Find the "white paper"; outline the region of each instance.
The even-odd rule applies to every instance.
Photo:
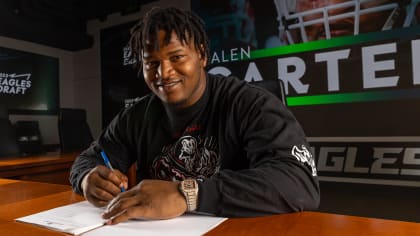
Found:
[[[112,235],[118,236],[125,235],[123,236],[138,235],[157,236],[161,235],[182,236],[197,236],[202,235],[223,222],[226,218],[217,217],[201,215],[187,214],[179,217],[167,220],[132,220],[115,225],[105,226],[86,233],[84,236],[114,236]]]
[[[33,224],[51,229],[58,231],[65,232],[70,234],[77,235],[88,231],[95,228],[99,227],[103,225],[105,221],[101,216],[104,210],[103,208],[99,208],[95,207],[86,201],[68,205],[61,207],[56,208],[16,219],[16,221]]]
[[[60,207],[16,219],[16,221],[33,224],[54,230],[76,235],[82,234],[88,236],[103,236],[122,235],[126,236],[135,235],[146,235],[150,236],[165,235],[178,236],[176,235],[189,236],[196,236],[204,234],[221,223],[228,218],[215,217],[206,215],[187,214],[170,220],[132,220],[115,225],[104,225],[105,221],[101,216],[105,209],[95,207],[86,201],[81,202]]]

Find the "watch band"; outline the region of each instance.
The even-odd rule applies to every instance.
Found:
[[[179,187],[180,192],[182,193],[186,200],[187,206],[187,210],[188,212],[195,211],[197,208],[198,189],[198,185],[196,180],[192,179],[187,179],[180,182]]]

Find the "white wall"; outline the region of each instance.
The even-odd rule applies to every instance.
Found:
[[[139,12],[128,15],[122,16],[118,13],[114,14],[108,16],[106,21],[93,20],[87,23],[87,32],[94,37],[94,44],[92,48],[75,52],[68,51],[33,43],[0,36],[0,47],[3,47],[59,58],[60,96],[60,106],[70,108],[84,108],[87,112],[87,119],[93,135],[97,137],[101,131],[102,127],[101,79],[100,36],[100,30],[106,28],[122,24],[139,19],[149,10],[154,6],[175,6],[185,9],[190,9],[190,0],[181,0],[177,1],[165,0],[160,0],[142,6]],[[38,120],[44,144],[59,144],[58,131],[57,116],[51,115],[11,115],[10,120],[15,123],[18,120]]]

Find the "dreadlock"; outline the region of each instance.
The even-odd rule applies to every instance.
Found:
[[[204,21],[197,15],[190,11],[183,10],[173,7],[163,8],[155,7],[148,12],[143,19],[140,20],[131,30],[131,37],[128,44],[131,51],[131,59],[135,59],[137,61],[136,65],[140,73],[142,63],[141,62],[141,54],[145,47],[147,40],[156,40],[158,37],[158,31],[162,30],[166,32],[164,40],[165,45],[169,43],[172,30],[184,45],[191,41],[192,39],[196,50],[200,52],[201,56],[204,58],[209,56],[209,43],[207,35],[205,31]],[[153,44],[156,50],[159,46],[158,43]]]

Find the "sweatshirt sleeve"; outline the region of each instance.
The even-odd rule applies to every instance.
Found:
[[[240,142],[244,145],[245,157],[235,157],[234,160],[246,159],[249,164],[248,168],[240,170],[223,169],[210,178],[199,181],[198,211],[229,217],[247,217],[318,209],[320,198],[319,187],[314,158],[302,128],[288,109],[276,98],[270,94],[261,91],[248,95],[248,99],[239,99],[233,102],[234,106],[233,111],[234,120],[238,125]]]
[[[107,128],[103,130],[98,139],[92,143],[90,147],[85,150],[77,157],[70,170],[70,182],[74,191],[79,194],[82,194],[81,182],[86,174],[92,169],[98,165],[105,165],[100,155],[101,150],[105,152],[109,158],[110,162],[114,169],[117,169],[126,174],[130,166],[135,161],[130,158],[136,156],[132,151],[131,145],[132,141],[129,137],[132,129],[130,129],[128,124],[129,120],[126,110],[122,110],[111,122]]]

